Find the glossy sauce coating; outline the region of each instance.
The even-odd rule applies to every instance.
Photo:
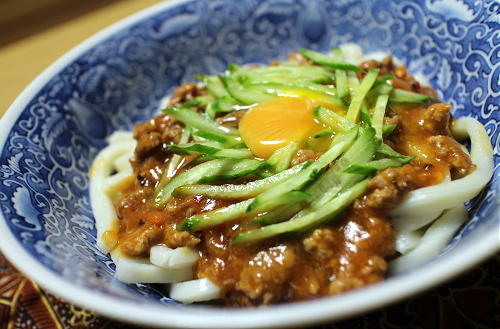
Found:
[[[397,130],[384,141],[403,154],[417,156],[411,163],[399,168],[390,168],[380,172],[370,181],[366,194],[359,199],[335,221],[305,234],[282,236],[254,245],[230,245],[228,241],[238,233],[254,227],[237,220],[205,231],[192,234],[176,230],[176,225],[186,217],[229,205],[228,201],[212,199],[201,196],[174,197],[164,206],[156,207],[152,201],[155,186],[171,154],[165,147],[166,143],[176,143],[181,125],[173,119],[163,115],[136,127],[135,136],[139,142],[132,164],[137,177],[135,183],[117,197],[115,203],[120,223],[118,234],[118,246],[124,254],[134,257],[147,257],[151,246],[162,243],[170,247],[189,246],[197,249],[201,257],[195,268],[195,277],[208,278],[221,287],[223,292],[223,302],[229,306],[250,306],[310,299],[340,293],[365,286],[383,280],[387,266],[386,259],[394,255],[394,237],[387,210],[395,206],[407,191],[441,182],[450,172],[464,174],[474,169],[467,155],[449,135],[448,127],[450,118],[448,104],[432,104],[391,106],[386,117],[387,123],[397,123]],[[181,87],[173,98],[177,102],[181,102],[203,92],[191,87]],[[422,91],[420,86],[411,84],[405,70],[396,75],[394,82],[414,91]],[[292,164],[316,159],[319,154],[300,149]],[[390,71],[396,69],[387,63],[365,64],[383,66]],[[221,119],[237,124],[239,118],[229,116]]]

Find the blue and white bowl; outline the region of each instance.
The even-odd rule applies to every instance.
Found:
[[[442,0],[409,1],[305,0],[250,1],[207,0],[203,1],[168,1],[141,12],[114,25],[79,45],[48,68],[19,96],[2,120],[0,130],[1,151],[0,186],[0,244],[2,251],[17,267],[50,291],[70,301],[114,318],[156,326],[220,328],[286,326],[338,319],[384,305],[440,283],[477,263],[498,250],[499,218],[500,138],[500,4],[494,1]],[[96,232],[89,200],[87,172],[98,150],[106,145],[105,139],[115,130],[129,128],[154,114],[160,100],[182,82],[190,81],[193,74],[221,72],[229,62],[252,63],[284,58],[300,46],[322,51],[347,42],[359,43],[366,52],[381,50],[392,53],[406,64],[411,72],[425,75],[444,101],[453,104],[455,116],[473,116],[484,124],[495,148],[495,174],[487,189],[470,204],[472,217],[438,258],[414,270],[389,278],[382,283],[343,295],[306,302],[251,309],[222,309],[211,306],[179,306],[154,287],[143,285],[126,285],[113,279],[114,266],[110,259],[96,248]]]

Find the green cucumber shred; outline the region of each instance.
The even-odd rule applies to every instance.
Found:
[[[343,192],[325,206],[305,215],[296,217],[284,222],[273,224],[245,232],[239,234],[230,241],[232,245],[243,243],[254,243],[278,235],[286,233],[299,232],[310,230],[318,226],[334,219],[358,197],[364,193],[368,184],[368,179],[365,179]]]
[[[383,136],[387,136],[393,133],[397,126],[396,124],[388,124],[383,126],[382,134]]]
[[[307,167],[311,162],[305,162],[271,176],[244,184],[207,185],[187,185],[178,187],[175,191],[175,194],[188,195],[204,195],[210,197],[215,197],[225,199],[238,199],[254,197],[268,189],[272,186],[280,183]]]
[[[299,53],[310,60],[321,65],[347,71],[362,72],[364,71],[355,65],[340,61],[336,58],[332,56],[326,55],[321,53],[306,49],[299,49]]]
[[[216,181],[230,180],[240,178],[245,176],[265,169],[269,166],[266,162],[250,159],[238,159],[227,158],[223,159],[218,159],[205,162],[183,172],[176,176],[165,185],[157,187],[155,201],[157,205],[163,204],[171,198],[174,190],[181,186],[190,184],[201,183]]]
[[[394,103],[409,103],[420,104],[425,103],[431,100],[431,97],[427,96],[428,95],[421,94],[414,92],[396,88],[394,88],[390,94],[389,102]]]

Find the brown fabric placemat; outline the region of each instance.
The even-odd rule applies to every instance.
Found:
[[[334,323],[316,326],[311,328],[337,329],[378,328],[428,328],[455,329],[476,328],[489,329],[500,328],[500,255],[496,255],[480,266],[437,288],[381,310]],[[68,303],[46,292],[30,279],[19,273],[0,253],[0,329],[25,329],[32,328],[43,329],[62,328],[121,329],[137,327],[111,320]]]

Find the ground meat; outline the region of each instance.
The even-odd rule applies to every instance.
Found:
[[[424,169],[410,164],[408,164],[401,167],[392,167],[379,172],[376,176],[371,179],[368,185],[368,191],[366,195],[366,203],[368,206],[380,209],[389,209],[394,207],[399,201],[404,193],[410,190],[414,189],[418,186],[423,185],[423,182],[420,182],[414,178],[418,177]],[[421,178],[425,178],[424,174]]]
[[[379,69],[379,75],[383,76],[392,73],[394,69],[394,66],[392,56],[386,56],[381,62],[374,60],[370,60],[362,62],[362,63],[358,66],[365,71],[368,71],[374,69]],[[357,76],[361,79],[364,75],[365,74],[361,74]]]
[[[252,304],[265,305],[278,301],[282,298],[282,291],[292,273],[296,260],[295,253],[290,246],[283,245],[270,248],[270,249],[261,251],[254,256],[246,265],[242,270],[238,281],[235,287],[236,291],[243,293],[246,299],[248,299]]]
[[[449,133],[449,127],[451,115],[450,116],[451,105],[439,103],[435,103],[427,107],[427,110],[425,111],[423,116],[422,127],[433,134],[448,135]]]
[[[163,234],[163,229],[161,226],[153,225],[144,226],[136,230],[131,234],[124,240],[120,242],[120,247],[122,252],[127,255],[133,257],[148,256],[150,248],[161,241]]]
[[[184,102],[192,99],[198,96],[204,95],[206,91],[198,86],[196,83],[187,83],[183,84],[175,90],[170,100],[169,106],[180,106]]]
[[[195,247],[201,240],[187,232],[183,231],[179,231],[176,227],[176,225],[166,225],[164,231],[163,239],[163,243],[170,248],[185,247]]]
[[[394,254],[394,238],[391,223],[385,212],[371,206],[366,201],[366,197],[357,200],[352,208],[343,216],[339,220],[336,247],[337,251],[327,264],[331,270],[330,283],[328,287],[328,294],[332,295],[358,288],[381,281],[387,269],[386,257]]]
[[[305,250],[319,261],[324,261],[332,258],[336,250],[332,247],[336,241],[336,237],[334,232],[332,228],[318,228],[313,231],[310,235],[303,240],[303,245]]]
[[[336,274],[334,280],[329,284],[328,291],[328,295],[334,295],[351,290],[361,288],[361,287],[381,281],[382,278],[387,269],[387,263],[383,257],[374,255],[370,258],[367,258],[364,265],[360,268],[353,268],[351,264],[349,264],[344,268],[347,269]],[[339,268],[339,264],[335,264],[333,267]],[[360,279],[361,275],[364,279]],[[359,270],[359,273],[355,272]]]
[[[172,154],[169,151],[165,146],[178,142],[183,129],[183,125],[173,118],[165,114],[161,114],[144,123],[139,124],[134,127],[134,137],[137,141],[134,157],[131,159],[131,164],[142,186],[154,186],[161,176],[166,163]]]
[[[134,128],[134,137],[139,141],[136,150],[136,156],[143,157],[148,154],[137,150],[146,150],[150,151],[155,148],[170,144],[178,143],[180,137],[183,129],[183,124],[166,114],[161,114],[148,121],[137,125]],[[142,140],[149,145],[139,145]],[[156,136],[152,138],[147,136],[152,134],[152,135]]]
[[[437,157],[442,161],[444,161],[450,165],[450,169],[457,171],[459,175],[463,176],[468,174],[475,169],[475,165],[473,165],[471,160],[469,156],[463,151],[461,145],[457,141],[452,138],[448,136],[439,135],[426,138],[435,148],[435,152]]]
[[[159,132],[153,131],[148,133],[139,135],[137,141],[137,145],[135,151],[137,157],[142,158],[154,149],[158,148],[160,145],[160,139],[161,135]]]

